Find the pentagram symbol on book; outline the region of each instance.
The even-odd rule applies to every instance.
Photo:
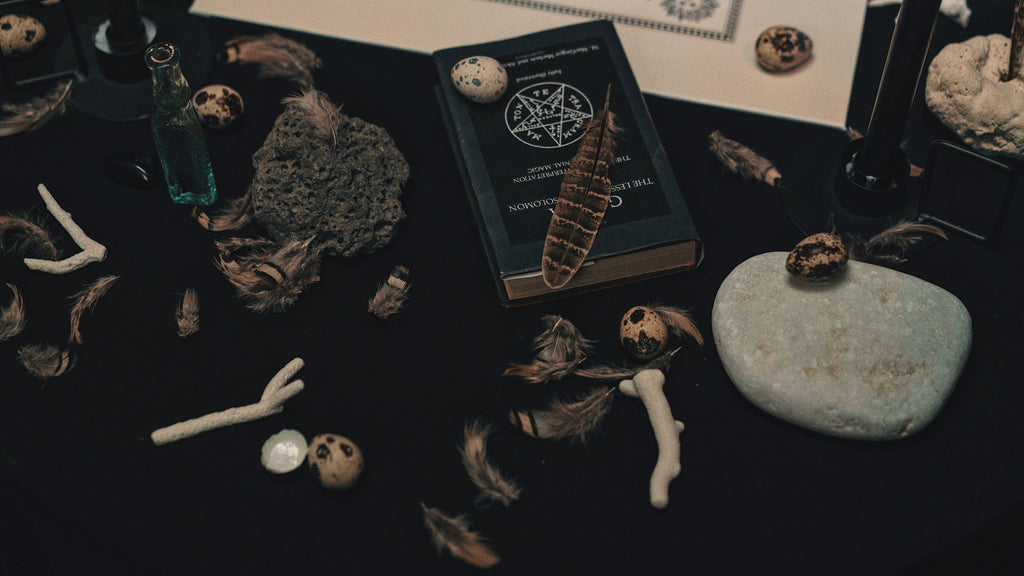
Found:
[[[554,82],[545,82],[532,85],[522,89],[510,99],[505,112],[506,125],[511,133],[520,141],[531,146],[541,148],[559,148],[573,143],[581,138],[590,119],[593,115],[593,108],[589,100],[581,91],[567,84]]]

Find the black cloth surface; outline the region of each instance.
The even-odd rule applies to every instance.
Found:
[[[990,248],[956,235],[928,247],[898,268],[944,288],[962,300],[973,318],[973,350],[958,384],[939,416],[920,433],[896,442],[860,442],[827,437],[784,423],[745,401],[725,375],[711,337],[711,311],[718,285],[736,265],[761,252],[789,250],[803,235],[789,220],[776,190],[726,174],[707,148],[708,134],[716,129],[774,159],[785,176],[796,152],[831,129],[651,96],[646,101],[706,247],[704,264],[692,272],[517,309],[501,309],[434,96],[436,74],[429,56],[282,30],[312,48],[324,61],[315,83],[349,114],[386,128],[412,167],[402,200],[408,215],[391,244],[370,256],[324,259],[320,280],[284,313],[251,313],[214,266],[216,235],[196,225],[187,208],[171,204],[164,187],[144,192],[114,183],[102,173],[103,159],[125,151],[155,154],[148,121],[106,123],[72,109],[40,130],[0,139],[0,207],[6,213],[45,213],[35,186],[43,182],[88,234],[108,247],[108,260],[60,277],[29,271],[11,254],[0,259],[0,284],[14,283],[25,297],[29,324],[21,335],[0,345],[0,574],[470,574],[478,570],[435,550],[424,527],[421,503],[469,518],[503,558],[493,574],[613,574],[664,571],[689,574],[1020,574],[1024,566],[1019,546],[1024,492],[1023,341],[1020,287],[1024,282],[1024,202],[1014,197],[1001,247]],[[623,365],[627,360],[617,341],[618,319],[631,306],[656,302],[687,307],[706,337],[705,346],[684,345],[664,388],[676,419],[683,420],[681,475],[671,484],[669,508],[655,511],[648,502],[648,481],[658,450],[642,403],[620,396],[599,432],[586,445],[527,438],[507,424],[507,410],[546,398],[551,390],[501,376],[508,363],[529,361],[543,315],[563,315],[596,343],[592,360]],[[246,99],[247,117],[236,129],[207,135],[222,201],[243,195],[253,175],[251,156],[262,143],[292,86],[259,78],[251,68],[216,66],[207,82],[233,85]],[[364,450],[367,468],[355,489],[340,494],[320,488],[306,469],[275,477],[260,467],[260,446],[283,428],[348,436]],[[256,402],[270,378],[295,356],[305,359],[304,390],[279,415],[154,447],[148,434],[174,422]],[[91,281],[113,273],[118,283],[83,319],[77,366],[66,375],[44,382],[30,377],[17,361],[18,348],[28,343],[63,343],[67,337],[69,297]],[[474,418],[495,424],[489,456],[524,492],[513,506],[479,506],[457,452],[463,425]],[[848,119],[860,131],[867,126],[897,9],[869,9]],[[1012,2],[975,0],[967,30],[940,16],[931,49],[978,34],[1008,33]],[[405,311],[383,321],[367,314],[366,302],[397,263],[411,269],[411,299]],[[919,93],[905,137],[910,159],[923,166],[930,141],[952,136],[921,107]],[[186,287],[200,293],[201,330],[185,341],[175,334],[174,309]],[[215,49],[234,36],[268,29],[216,18],[199,18]],[[49,225],[68,255],[77,249],[51,217]],[[570,382],[557,390],[567,395],[584,388]],[[4,100],[24,98],[5,89]]]

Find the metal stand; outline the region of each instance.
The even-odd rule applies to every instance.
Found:
[[[88,115],[110,121],[130,121],[150,117],[153,109],[151,80],[143,59],[144,50],[154,41],[170,41],[182,48],[182,67],[191,86],[202,86],[212,67],[212,51],[209,40],[202,26],[186,13],[157,6],[140,7],[139,0],[110,0],[108,14],[79,24],[66,42],[57,49],[56,68],[65,67],[78,60],[85,60],[79,67],[70,98],[71,105]],[[79,35],[87,39],[80,55],[76,49],[75,39]]]
[[[874,234],[902,220],[915,220],[918,214],[919,185],[908,178],[909,162],[899,146],[930,43],[941,0],[904,0],[900,10],[868,128],[863,138],[851,142],[845,134],[829,135],[797,153],[794,164],[786,176],[784,203],[791,220],[805,235],[825,230],[833,221],[837,229],[860,234]]]

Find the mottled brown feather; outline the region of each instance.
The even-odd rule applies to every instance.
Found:
[[[552,289],[561,288],[570,281],[583,264],[592,246],[611,197],[610,167],[614,163],[617,128],[614,121],[614,115],[609,111],[610,85],[603,109],[592,118],[581,141],[578,151],[572,159],[563,179],[557,203],[548,228],[542,255],[542,275],[545,282]]]

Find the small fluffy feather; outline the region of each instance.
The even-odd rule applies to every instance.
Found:
[[[27,371],[33,376],[40,379],[46,379],[63,375],[72,369],[75,363],[75,357],[70,350],[60,348],[50,345],[25,345],[18,350],[18,360]]]
[[[439,552],[446,550],[456,557],[478,568],[490,568],[500,563],[500,558],[490,546],[481,534],[471,529],[465,516],[453,517],[437,509],[421,503],[424,514],[425,525],[433,540]]]
[[[72,81],[67,80],[58,83],[45,94],[23,103],[4,102],[0,107],[2,111],[12,115],[0,120],[0,137],[39,129],[52,119],[66,112],[68,97],[71,91]]]
[[[773,186],[780,186],[782,181],[781,174],[771,161],[756,153],[751,148],[723,136],[720,131],[716,130],[709,135],[710,149],[727,170],[738,175],[744,179],[761,181]]]
[[[475,420],[464,425],[463,442],[459,449],[463,464],[470,478],[480,491],[477,500],[478,504],[490,500],[501,502],[506,508],[519,498],[521,491],[520,487],[513,481],[505,478],[499,469],[488,459],[487,450],[487,442],[493,431],[491,425]]]
[[[235,288],[239,296],[248,301],[248,308],[258,313],[283,311],[292,305],[306,288],[318,281],[321,258],[320,253],[311,246],[313,239],[277,244],[269,240],[241,238],[215,242],[220,253],[215,265]]]
[[[20,292],[15,285],[11,283],[7,283],[8,288],[12,291],[13,296],[9,305],[0,310],[0,342],[6,341],[18,335],[24,328],[26,324],[25,306],[23,298]]]
[[[407,267],[399,265],[394,267],[387,281],[379,286],[377,292],[368,302],[368,311],[379,318],[384,319],[400,311],[408,298],[411,285],[408,281],[409,271]]]
[[[703,345],[703,338],[699,330],[689,314],[685,309],[679,307],[663,305],[656,305],[651,307],[665,323],[670,330],[676,337],[681,338],[688,336],[694,339],[699,345]]]
[[[14,255],[18,257],[28,257],[46,260],[56,260],[58,253],[55,243],[47,232],[39,225],[26,218],[16,216],[0,215],[0,250]]]
[[[906,261],[907,252],[928,234],[934,235],[944,239],[949,239],[942,229],[932,225],[902,221],[882,231],[865,241],[852,237],[848,237],[844,239],[849,248],[852,258],[860,261],[879,264],[898,264]]]
[[[70,329],[69,344],[81,344],[83,340],[80,331],[81,318],[86,311],[91,311],[102,297],[110,290],[119,277],[111,274],[98,279],[79,292],[71,296],[73,303],[70,314]]]
[[[677,348],[662,354],[642,366],[617,367],[606,365],[589,366],[576,371],[576,376],[602,382],[618,382],[625,379],[631,379],[639,372],[646,369],[655,369],[666,373],[670,368],[671,360],[681,348]]]
[[[305,116],[309,123],[313,126],[315,134],[325,141],[331,141],[333,147],[337,145],[338,128],[341,122],[340,106],[336,106],[325,93],[308,86],[299,93],[287,97],[282,100],[283,105],[295,105]]]
[[[253,64],[257,66],[259,75],[265,78],[280,78],[304,85],[313,85],[313,73],[321,67],[322,63],[319,57],[306,46],[296,41],[274,33],[267,33],[261,36],[248,35],[235,37],[227,41],[219,57],[223,63]]]
[[[240,229],[252,220],[253,212],[252,195],[248,192],[242,196],[229,201],[226,207],[211,218],[207,213],[195,207],[192,212],[193,218],[204,228],[211,231],[232,231]]]
[[[593,347],[593,342],[585,338],[570,320],[555,315],[546,315],[541,320],[546,327],[534,340],[533,345],[535,352],[535,359],[530,364],[512,363],[503,375],[517,377],[531,383],[543,383],[560,380],[572,374],[587,357]]]
[[[187,288],[176,311],[177,335],[181,338],[186,338],[198,332],[200,326],[198,293],[195,289]]]

